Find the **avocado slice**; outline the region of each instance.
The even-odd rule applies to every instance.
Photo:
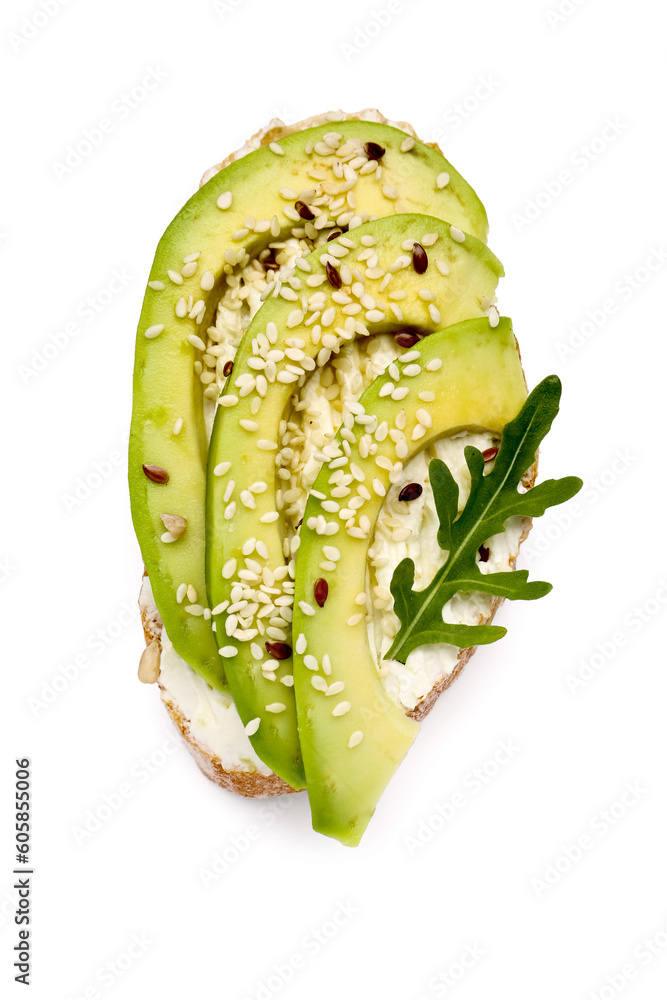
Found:
[[[168,227],[157,248],[138,326],[134,375],[134,398],[129,455],[129,479],[133,520],[158,609],[176,651],[213,687],[225,688],[224,664],[217,652],[207,608],[204,563],[205,527],[204,501],[207,437],[203,413],[203,397],[216,398],[215,386],[202,384],[201,362],[206,335],[228,275],[275,242],[294,235],[315,240],[378,217],[414,211],[435,213],[484,240],[488,230],[485,210],[472,189],[438,151],[421,142],[406,143],[407,133],[380,123],[350,120],[299,131],[237,160],[215,175],[190,199]],[[163,514],[183,518],[186,528],[177,538],[164,530]]]
[[[293,392],[342,345],[356,337],[409,326],[430,334],[446,323],[484,315],[482,300],[492,298],[503,266],[484,244],[439,219],[420,215],[400,215],[373,221],[323,246],[298,262],[303,278],[303,300],[297,303],[277,298],[267,300],[246,331],[218,407],[210,445],[207,490],[207,585],[219,644],[236,706],[258,755],[287,782],[299,788],[303,782],[292,682],[292,651],[290,633],[294,586],[294,565],[288,565],[275,481],[276,457],[281,450],[281,420]],[[336,514],[324,526],[332,545],[344,524]],[[332,460],[331,471],[348,460],[343,457]]]
[[[466,429],[487,429],[498,433],[519,412],[527,393],[517,345],[509,319],[502,318],[494,330],[487,319],[463,322],[427,337],[397,365],[401,375],[396,381],[386,374],[376,379],[358,401],[363,410],[347,423],[350,451],[348,468],[354,472],[352,487],[363,487],[370,496],[345,522],[344,529],[332,539],[318,531],[326,504],[336,497],[330,464],[321,469],[308,500],[298,548],[293,632],[296,637],[293,673],[301,743],[314,829],[353,847],[359,842],[383,790],[410,747],[420,727],[385,693],[368,640],[364,605],[355,600],[365,594],[367,555],[375,524],[389,485],[400,481],[402,467],[417,452],[440,437]],[[335,441],[342,451],[343,441],[340,432]]]

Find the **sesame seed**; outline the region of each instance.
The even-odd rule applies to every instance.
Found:
[[[386,489],[384,485],[380,479],[374,477],[372,484],[374,492],[378,495],[382,497],[386,495]]]
[[[389,200],[396,200],[398,197],[398,192],[395,186],[391,185],[382,185],[382,192],[385,198]]]
[[[197,269],[197,264],[194,260],[193,262],[186,263],[181,270],[181,274],[185,277],[190,277],[194,275]]]
[[[210,270],[205,270],[201,278],[200,283],[201,288],[206,291],[210,291],[214,286],[215,280],[214,276]]]
[[[177,588],[176,599],[178,604],[181,604],[185,597],[187,593],[187,586],[184,582]]]
[[[223,210],[230,209],[232,202],[232,191],[226,191],[217,198],[216,204],[219,209]]]
[[[493,328],[497,327],[499,323],[499,313],[497,308],[495,305],[491,305],[489,309],[488,317],[490,326]]]
[[[203,616],[204,612],[204,607],[198,604],[193,604],[185,607],[186,612],[193,616]]]
[[[363,614],[361,613],[357,613],[349,618],[346,623],[350,626],[356,626],[362,620]]]
[[[229,601],[227,600],[222,602],[214,607],[211,611],[211,615],[218,615],[225,611],[229,605]]]
[[[344,701],[337,704],[332,711],[332,716],[341,716],[347,713],[351,708],[351,703],[348,701]]]
[[[350,737],[348,743],[348,748],[353,748],[357,746],[361,742],[363,738],[363,731],[355,731]]]
[[[235,656],[238,652],[238,647],[231,645],[227,645],[219,649],[219,653],[222,657],[229,658]]]
[[[297,192],[291,188],[287,187],[280,188],[280,196],[285,200],[294,202],[297,198]]]
[[[438,358],[427,363],[425,367],[427,371],[437,371],[441,368],[443,363],[442,359]]]
[[[168,270],[167,274],[170,279],[174,284],[181,285],[183,282],[183,278],[181,274],[177,272],[172,270]]]
[[[201,338],[194,334],[189,334],[187,338],[188,342],[194,347],[205,352],[206,348],[205,344]]]
[[[323,676],[316,675],[311,678],[311,683],[314,688],[320,691],[327,692],[327,683]]]
[[[333,696],[341,693],[345,688],[345,683],[342,681],[338,681],[333,683],[327,688],[325,692],[327,696]],[[326,681],[325,684],[326,687]]]
[[[265,706],[266,711],[275,714],[279,714],[286,710],[286,706],[282,703],[276,702]]]
[[[153,339],[157,337],[164,329],[164,324],[155,324],[146,329],[145,334],[146,339]]]
[[[213,472],[215,476],[221,476],[227,473],[231,467],[231,462],[228,461],[220,463],[214,467]]]
[[[227,521],[233,518],[236,511],[236,502],[232,500],[225,509],[224,513],[224,517]]]
[[[414,441],[421,439],[425,435],[426,427],[419,422],[414,428],[411,435],[411,439]]]
[[[258,730],[260,725],[260,719],[258,716],[257,718],[250,720],[244,728],[246,735],[251,736],[255,734]]]
[[[432,427],[432,418],[428,411],[423,408],[419,408],[416,412],[416,417],[419,421],[422,424],[426,427]]]
[[[240,228],[233,233],[231,238],[234,242],[238,242],[242,240],[247,236],[249,232],[249,228]]]
[[[322,658],[322,669],[325,675],[331,675],[332,669],[330,660],[329,656],[326,652]]]
[[[235,406],[238,402],[238,397],[233,394],[227,394],[219,397],[218,403],[224,407],[230,407]]]
[[[256,421],[244,418],[239,420],[239,425],[244,429],[249,432],[257,432],[259,424]]]
[[[272,451],[277,449],[278,447],[277,443],[270,441],[266,439],[259,439],[256,443],[258,449],[265,451]]]
[[[457,227],[454,226],[450,226],[450,235],[452,239],[458,243],[463,243],[465,239],[465,233]]]
[[[280,516],[277,511],[275,512],[268,512],[260,516],[259,521],[263,523],[271,523],[277,520]]]
[[[300,633],[296,641],[295,647],[296,651],[300,655],[304,653],[307,647],[307,641],[305,635],[302,633]]]
[[[441,190],[448,184],[450,179],[450,175],[446,172],[442,172],[437,175],[436,180],[436,185],[437,189]]]
[[[319,670],[319,665],[316,657],[310,654],[306,654],[304,657],[304,664],[308,670],[316,671]]]
[[[284,675],[280,680],[281,683],[287,687],[294,687],[294,680],[293,675]]]
[[[234,490],[235,486],[235,480],[230,480],[227,484],[223,498],[223,500],[226,504],[230,500]]]
[[[441,314],[438,308],[433,304],[435,303],[430,303],[428,307],[429,314],[431,319],[434,324],[441,324]]]
[[[400,386],[394,389],[391,394],[391,398],[394,400],[399,401],[403,399],[407,396],[409,391],[408,387]]]
[[[269,145],[269,149],[275,154],[280,156],[284,155],[284,149],[276,142],[271,142]]]
[[[421,237],[421,244],[425,247],[434,245],[437,241],[439,237],[437,233],[428,233]]]
[[[414,377],[421,373],[421,366],[418,364],[408,364],[403,370],[403,375],[407,377]],[[407,387],[406,392],[407,394]]]
[[[148,287],[155,290],[164,290],[165,285],[162,281],[157,280],[148,282]]]
[[[408,136],[400,145],[400,151],[403,153],[409,152],[414,146],[415,142],[414,138],[412,136]]]
[[[236,558],[230,558],[224,565],[222,571],[222,576],[226,579],[230,579],[234,574],[236,570],[237,566],[237,562]]]
[[[302,600],[298,602],[300,608],[303,613],[309,616],[315,615],[315,609],[307,602]]]

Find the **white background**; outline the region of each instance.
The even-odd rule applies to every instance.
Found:
[[[48,19],[34,0],[11,0],[2,6],[2,192],[0,265],[3,287],[1,595],[4,627],[0,883],[0,979],[12,981],[13,759],[32,757],[34,815],[33,998],[55,1000],[78,997],[323,998],[539,997],[543,1000],[664,997],[667,975],[664,607],[667,600],[664,534],[665,252],[664,33],[651,0],[564,0],[559,21],[556,0],[446,4],[432,0],[282,4],[247,0],[97,0],[45,0]],[[542,602],[504,607],[499,619],[510,631],[498,646],[481,650],[434,710],[388,791],[360,848],[351,850],[311,833],[304,795],[277,813],[222,791],[204,779],[182,747],[172,753],[172,729],[154,688],[141,687],[135,673],[144,638],[134,609],[142,565],[129,518],[125,463],[135,326],[155,244],[204,171],[276,114],[292,121],[333,108],[370,106],[412,122],[425,140],[439,133],[445,153],[477,190],[489,211],[491,246],[505,264],[500,307],[513,318],[531,386],[553,370],[564,378],[563,410],[542,451],[541,476],[579,474],[588,491],[537,526],[523,563],[555,588]],[[65,173],[56,164],[104,117],[113,125],[92,153]],[[124,784],[132,794],[83,841],[78,829]],[[232,856],[238,858],[206,887],[200,875],[218,853]],[[44,347],[73,322],[78,331],[37,371]],[[155,88],[128,111],[125,98],[151,70]],[[320,947],[309,934],[337,916],[342,926]],[[594,657],[593,678],[572,691],[567,682]],[[77,656],[81,657],[48,706],[39,702]],[[438,814],[458,791],[466,800],[446,822]],[[516,748],[503,766],[490,764],[502,740]],[[296,955],[304,967],[262,989]],[[589,846],[575,864],[563,855],[584,835]],[[89,496],[73,506],[66,497],[92,476]],[[114,270],[127,284],[103,306]],[[101,311],[90,321],[83,304],[91,295]],[[477,766],[488,775],[479,789],[470,777]],[[564,353],[576,327],[581,346]],[[557,177],[565,169],[572,181],[559,191]],[[601,817],[613,805],[613,827]]]

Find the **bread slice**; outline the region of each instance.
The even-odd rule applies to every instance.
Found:
[[[225,702],[229,724],[234,726],[236,737],[248,744],[242,759],[229,758],[210,744],[214,741],[202,735],[202,726],[199,721],[199,705],[181,702],[164,679],[164,669],[157,680],[165,707],[202,773],[217,785],[243,796],[263,798],[295,792],[293,788],[267,768],[255,755],[246,736],[230,699],[211,690],[202,679],[190,674],[200,690],[207,688],[212,699]],[[275,118],[260,130],[241,148],[208,170],[202,177],[200,187],[225,166],[251,151],[278,140],[290,133],[331,121],[350,119],[377,121],[398,127],[417,138],[416,132],[408,123],[390,121],[373,108],[350,114],[336,112],[310,118],[289,126]],[[164,665],[164,654],[170,647],[158,610],[154,603],[148,578],[145,574],[139,602],[146,646],[158,649]],[[474,647],[459,651],[453,668],[433,685],[406,714],[418,721],[425,718],[442,692],[454,681],[475,651]],[[490,603],[486,613],[475,615],[475,624],[487,624],[491,622],[503,599],[495,596]],[[523,519],[523,528],[509,565],[514,568],[519,548],[530,530],[530,519]],[[524,486],[534,485],[537,469],[536,462],[524,478]],[[433,142],[433,148],[440,150]]]

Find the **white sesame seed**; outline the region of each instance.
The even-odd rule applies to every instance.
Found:
[[[332,716],[341,716],[347,713],[351,708],[351,703],[348,701],[344,701],[337,704],[332,711]]]
[[[300,655],[304,653],[307,647],[307,641],[305,635],[301,632],[297,638],[295,647],[296,651]]]
[[[325,692],[327,696],[333,696],[341,693],[345,688],[345,683],[342,681],[338,681],[333,683],[327,688]]]
[[[437,175],[436,180],[436,185],[437,189],[441,190],[448,184],[450,179],[450,175],[446,172],[442,172]]]
[[[362,620],[363,614],[361,613],[357,613],[349,618],[346,623],[350,626],[356,626]]]
[[[400,151],[403,153],[409,152],[414,146],[415,142],[414,138],[412,136],[408,136],[403,141],[400,146]]]
[[[304,664],[308,670],[316,671],[319,670],[319,665],[316,657],[311,654],[306,654],[304,657]]]
[[[268,512],[260,516],[259,521],[263,523],[271,523],[277,520],[280,516],[277,511],[275,512]]]
[[[257,432],[259,424],[255,421],[250,419],[245,418],[239,420],[239,425],[245,430],[249,432]]]
[[[226,407],[230,407],[235,406],[238,402],[238,397],[233,394],[228,394],[220,397],[218,401],[221,406]]]
[[[145,334],[146,339],[153,339],[160,335],[164,328],[164,324],[155,324],[146,329]]]
[[[426,427],[432,427],[432,418],[430,414],[426,409],[422,408],[418,408],[415,415],[418,421]]]
[[[303,613],[309,616],[315,615],[315,609],[307,602],[302,600],[298,602],[300,608]]]
[[[205,352],[206,348],[205,344],[201,338],[194,334],[189,334],[187,337],[188,342],[194,347]]]
[[[281,713],[286,710],[286,706],[282,703],[276,702],[265,706],[266,711],[275,714]]]
[[[311,684],[315,689],[320,691],[327,692],[327,683],[323,676],[317,675],[311,676]]]
[[[328,676],[331,675],[332,669],[329,654],[325,653],[322,658],[322,669],[324,674]]]
[[[225,509],[224,513],[224,517],[227,521],[233,518],[236,511],[236,502],[232,500]]]
[[[294,687],[294,680],[293,675],[284,675],[280,680],[281,683],[287,687]]]
[[[205,270],[201,278],[200,283],[201,288],[206,291],[210,291],[214,286],[215,280],[214,276],[210,270]]]
[[[435,399],[435,393],[429,390],[425,390],[417,394],[419,399],[425,402],[433,402]]]
[[[214,607],[211,611],[212,615],[218,615],[225,611],[229,605],[229,601],[227,600],[222,602]]]
[[[204,612],[204,607],[198,604],[193,604],[185,607],[186,612],[193,616],[203,616]]]
[[[363,738],[363,731],[355,731],[350,737],[348,743],[348,748],[353,748],[357,746],[361,742]]]
[[[260,725],[260,719],[258,716],[257,718],[250,720],[244,728],[246,735],[251,736],[255,734],[258,730]]]
[[[418,364],[408,364],[403,370],[403,375],[407,377],[414,377],[421,373],[421,366]]]
[[[187,586],[184,582],[177,588],[176,599],[178,604],[181,604],[185,597],[187,593]]]
[[[236,558],[232,557],[225,563],[222,569],[222,576],[226,579],[230,579],[234,574],[236,570],[237,566],[237,562]]]
[[[438,308],[433,304],[435,303],[430,303],[428,307],[429,314],[431,319],[434,324],[441,324],[441,314]]]
[[[295,201],[298,196],[297,192],[291,188],[287,187],[282,187],[279,192],[282,199],[289,201]]]
[[[165,285],[162,281],[157,280],[148,282],[148,287],[154,290],[164,290]]]
[[[221,476],[227,473],[231,467],[231,462],[230,461],[220,463],[214,467],[213,472],[215,476]]]
[[[425,368],[429,371],[438,371],[442,366],[443,362],[441,358],[436,358],[426,364]]]
[[[275,154],[280,156],[284,155],[284,149],[276,142],[271,142],[269,145],[269,149]]]
[[[458,243],[463,243],[465,239],[465,233],[457,227],[454,226],[450,226],[450,235],[452,239]]]
[[[168,270],[167,274],[170,279],[174,284],[181,285],[183,282],[183,278],[181,274],[173,270]]]
[[[194,275],[197,269],[198,264],[194,261],[190,261],[192,262],[187,263],[182,267],[181,272],[182,276],[188,278]]]
[[[256,443],[258,449],[265,451],[272,451],[277,449],[278,447],[277,443],[273,442],[266,439],[259,439]]]
[[[497,308],[495,305],[491,305],[489,309],[488,317],[490,326],[493,328],[497,327],[499,323],[499,313]]]
[[[409,391],[408,387],[402,386],[398,386],[393,390],[391,394],[391,398],[396,401],[399,401],[403,399],[407,396]]]
[[[230,500],[234,490],[235,486],[235,482],[233,479],[228,481],[223,497],[223,500],[226,504]]]
[[[231,238],[234,242],[238,242],[244,239],[249,233],[249,229],[245,228],[240,228],[233,233]]]
[[[398,197],[398,192],[395,186],[391,185],[382,185],[382,192],[384,197],[390,200],[396,200]]]
[[[217,198],[216,204],[219,209],[223,210],[230,209],[232,202],[232,191],[226,191]]]
[[[436,260],[435,263],[437,268],[442,275],[445,276],[449,275],[450,272],[448,264],[444,261]]]
[[[222,657],[229,658],[235,656],[238,652],[238,647],[231,645],[227,645],[219,649],[219,653]]]

